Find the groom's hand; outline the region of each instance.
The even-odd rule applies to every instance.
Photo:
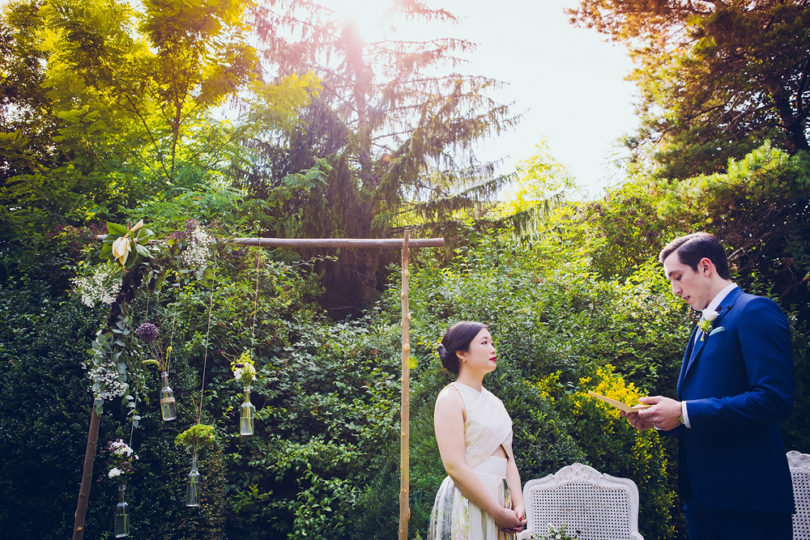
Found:
[[[630,413],[627,415],[637,414],[639,424],[655,428],[661,430],[668,431],[677,428],[681,423],[682,406],[680,402],[670,398],[660,396],[640,397],[639,402],[650,405],[648,408],[641,409],[636,413]]]
[[[648,430],[654,427],[652,420],[648,419],[641,418],[638,410],[634,410],[629,412],[620,411],[620,415],[625,418],[634,428],[641,431]]]

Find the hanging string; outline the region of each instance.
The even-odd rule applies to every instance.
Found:
[[[132,444],[134,433],[135,422],[131,420],[131,427],[128,445],[131,448],[133,448]]]
[[[169,348],[173,349],[173,337],[176,325],[177,316],[179,300],[175,299],[173,310],[173,315],[172,319],[170,337]],[[167,354],[166,363],[166,372],[169,372],[169,367],[171,360],[171,356]]]
[[[130,433],[128,443],[129,448],[133,448],[133,441],[134,435],[135,421],[130,419]],[[146,299],[146,304],[145,311],[146,317],[144,318],[148,321],[149,314],[149,310],[151,295],[147,294]],[[142,359],[142,351],[139,347],[139,359]]]
[[[214,292],[214,285],[216,277],[216,265],[214,265],[212,273],[210,295],[209,301],[208,320],[206,333],[204,357],[199,405],[197,411],[197,424],[200,424],[203,404],[205,380],[207,361],[207,356],[209,345],[209,340],[211,324]]]

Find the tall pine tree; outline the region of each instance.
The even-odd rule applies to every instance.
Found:
[[[486,77],[465,75],[457,71],[463,55],[475,46],[471,42],[450,38],[405,40],[403,29],[416,21],[449,25],[457,20],[451,13],[411,0],[392,1],[385,19],[388,37],[370,43],[363,40],[356,24],[344,20],[324,2],[316,3],[305,0],[264,0],[255,11],[255,30],[266,48],[262,51],[267,71],[274,77],[311,71],[321,80],[322,90],[303,116],[305,122],[286,132],[273,131],[251,144],[262,149],[260,161],[243,178],[256,194],[266,189],[266,183],[280,184],[301,171],[320,170],[324,181],[315,183],[306,197],[291,200],[286,212],[302,216],[300,226],[279,233],[307,236],[385,237],[399,226],[408,225],[406,213],[431,220],[448,216],[455,209],[470,208],[492,196],[506,179],[493,177],[494,164],[478,162],[474,153],[474,143],[513,125],[517,120],[505,105],[497,103],[486,94],[497,82]],[[369,302],[381,282],[385,259],[366,253],[341,254],[339,263],[326,266],[326,301],[337,314],[352,312]]]

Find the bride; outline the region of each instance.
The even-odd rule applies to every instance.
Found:
[[[497,363],[496,350],[487,327],[481,323],[464,321],[454,325],[446,332],[438,349],[443,366],[458,377],[442,390],[435,401],[434,427],[440,455],[447,474],[437,493],[431,514],[429,532],[429,540],[500,540],[523,529],[526,523],[520,478],[512,450],[512,422],[501,401],[481,385],[485,374],[494,371]]]

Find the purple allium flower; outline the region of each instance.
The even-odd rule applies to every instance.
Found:
[[[159,333],[158,327],[151,323],[144,323],[135,330],[135,335],[141,340],[148,343],[152,342],[158,337]]]

